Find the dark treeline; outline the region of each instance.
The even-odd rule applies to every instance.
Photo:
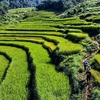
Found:
[[[51,10],[60,11],[64,10],[64,4],[62,0],[55,1],[49,0],[45,1],[43,1],[39,6],[38,4],[37,9],[42,10],[40,9],[45,10],[49,10],[47,9]]]
[[[8,10],[8,6],[6,5],[2,2],[0,2],[0,15],[3,14],[5,14]]]

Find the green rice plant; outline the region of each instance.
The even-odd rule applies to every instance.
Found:
[[[87,22],[84,20],[76,19],[78,20],[73,20],[67,21],[63,24],[65,25],[91,25],[92,23],[91,22]]]
[[[58,36],[62,36],[62,37],[66,35],[59,32],[55,32],[45,31],[47,32],[43,31],[9,31],[1,30],[0,33],[0,35],[5,34],[5,35],[12,34],[16,35],[16,34],[29,35],[27,36],[32,35],[51,35]]]
[[[7,40],[5,41],[10,40],[15,40],[13,41],[17,40],[15,41],[19,40],[18,41],[24,40],[22,41],[33,42],[39,43],[44,45],[42,46],[46,46],[44,47],[46,48],[50,51],[48,52],[51,52],[56,49],[56,44],[51,41],[47,41],[41,37],[1,37],[0,40]]]
[[[54,42],[58,42],[58,45],[57,45],[59,49],[60,53],[64,54],[68,54],[77,53],[82,49],[82,46],[80,44],[74,43],[72,41],[65,39],[61,37],[53,36],[47,36],[43,37],[49,40],[50,39],[56,41]],[[73,50],[73,48],[74,48],[74,49]]]
[[[43,20],[45,21],[41,20],[36,20],[35,22],[35,20],[31,22],[23,22],[23,21],[19,24],[22,25],[35,26],[56,26],[57,24],[55,23],[52,21],[53,22],[47,21]],[[60,25],[62,24],[58,24],[59,26]]]
[[[99,24],[96,24],[92,25],[87,25],[75,26],[65,26],[68,28],[72,28],[81,29],[82,31],[89,32],[87,33],[91,36],[95,36],[93,35],[99,34],[100,25]]]
[[[58,16],[51,19],[44,19],[48,21],[60,22],[63,21],[61,22],[68,21],[75,20],[79,18],[75,16],[76,17],[64,18],[60,18],[59,15]]]
[[[100,27],[100,25],[96,24],[92,25],[87,25],[75,26],[67,26],[65,27],[78,29],[84,30],[87,30],[92,29],[90,30],[95,29],[99,29]]]
[[[6,26],[0,27],[1,30],[5,30],[16,31],[57,31],[57,29],[53,27],[47,26],[38,26],[24,25],[19,25],[21,24],[15,26],[15,25],[10,26]]]
[[[100,65],[100,54],[99,53],[95,55],[94,58],[96,62]]]
[[[41,11],[36,12],[38,11],[34,11],[32,12],[27,12],[27,13],[29,17],[26,19],[22,21],[26,21],[24,22],[28,21],[30,21],[28,22],[35,20],[49,19],[51,19],[57,15],[53,12]]]
[[[100,16],[96,16],[93,18],[93,22],[95,22],[100,23]]]
[[[97,71],[93,69],[91,69],[91,73],[92,75],[99,84],[100,84],[100,72]]]
[[[64,29],[67,30],[69,32],[81,33],[82,33],[82,30],[78,29],[74,29],[70,28],[71,29],[67,28],[69,29]]]
[[[100,14],[99,16],[100,11],[97,15],[95,14],[86,18],[87,21],[91,21],[97,23],[99,23],[100,21]]]
[[[9,62],[11,62],[2,54],[0,54],[0,83],[3,81],[4,75],[8,66],[9,66]]]
[[[61,53],[65,54],[78,53],[82,48],[83,47],[79,44],[73,43],[73,42],[68,40],[61,37],[52,36],[48,36],[42,35],[43,36],[39,35],[40,38],[40,36],[47,40],[51,41],[51,42],[59,44],[57,45],[59,48]],[[75,46],[78,48],[73,49],[74,47]],[[22,34],[22,36],[23,36],[23,35]]]
[[[21,49],[15,47],[5,46],[0,45],[0,51],[6,52],[8,56],[9,55],[11,57],[12,61],[10,65],[8,70],[7,71],[6,76],[5,78],[0,86],[0,98],[6,100],[16,100],[20,99],[18,100],[26,99],[28,97],[29,93],[28,87],[27,87],[30,75],[30,74],[28,70],[27,56],[25,51]]]
[[[15,13],[18,12],[16,13],[21,12],[27,12],[32,10],[34,8],[17,8],[15,9],[11,9],[7,11],[10,13]]]
[[[88,38],[88,34],[80,33],[76,33],[72,32],[74,33],[69,32],[66,37],[68,39],[73,41],[74,42],[79,42],[80,40]]]
[[[43,49],[41,45],[27,42],[20,42],[14,41],[16,42],[8,41],[0,41],[0,43],[11,44],[15,44],[27,47],[28,49],[29,47],[29,53],[30,51],[31,55],[34,59],[34,63],[36,66],[36,75],[35,73],[36,81],[36,86],[37,90],[40,100],[57,100],[55,99],[62,100],[69,100],[70,89],[69,86],[69,81],[68,77],[63,74],[65,73],[62,73],[55,71],[55,67],[54,65],[50,63],[50,59],[48,54],[46,50]],[[2,99],[2,96],[4,97],[6,94],[5,90],[1,92],[1,86],[0,88],[0,93],[4,94],[4,95],[0,96]],[[12,99],[11,98],[13,97],[11,96],[10,95],[9,93],[9,98],[6,99],[9,100],[10,97],[10,99],[10,100],[14,100]],[[23,75],[25,75],[24,73]],[[3,84],[2,85],[3,87]]]

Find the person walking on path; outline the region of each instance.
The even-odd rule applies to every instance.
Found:
[[[87,84],[89,84],[91,79],[91,72],[90,71],[86,71],[86,80]]]
[[[86,67],[86,72],[89,72],[91,70],[91,66],[89,65],[87,66]]]
[[[83,61],[84,71],[85,71],[88,63],[87,60],[87,58],[83,59]]]

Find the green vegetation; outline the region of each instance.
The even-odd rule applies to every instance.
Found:
[[[55,50],[57,46],[56,45],[55,43],[48,41],[47,41],[41,37],[18,37],[12,38],[14,37],[3,37],[1,38],[0,39],[1,40],[5,40],[5,41],[9,40],[16,41],[14,40],[19,41],[23,41],[32,42],[36,43],[43,44],[43,46],[49,50],[50,51],[51,51]]]
[[[4,55],[0,55],[0,65],[1,63],[0,68],[0,84],[2,81],[6,70],[9,65],[9,61]]]
[[[30,7],[26,8],[22,8],[12,9],[8,10],[9,13],[14,13],[12,14],[16,13],[15,14],[23,12],[22,13],[28,12],[32,10],[35,10],[35,8],[30,8],[32,7],[28,8]]]
[[[78,74],[79,70],[82,70],[82,63],[81,65],[82,59],[82,55],[78,54],[74,54],[74,55],[69,56],[62,62],[61,62],[57,68],[58,70],[62,70],[63,69],[65,73],[65,74],[69,76],[71,88],[71,92],[72,94],[70,98],[71,100],[75,99],[79,100],[82,98],[78,95],[80,95],[80,92],[78,92],[82,90],[81,89],[85,88],[82,86],[81,88],[79,83],[78,80],[79,80],[78,77],[79,79]],[[75,94],[78,93],[77,97],[75,97]]]
[[[28,96],[28,91],[29,93],[28,87],[27,87],[30,75],[29,71],[26,69],[28,69],[27,58],[25,51],[24,51],[21,49],[13,47],[7,46],[0,46],[0,51],[6,52],[10,57],[11,57],[12,61],[10,65],[8,71],[7,69],[5,80],[3,80],[2,84],[0,86],[0,98],[5,99],[5,100],[8,99],[8,100],[15,99],[15,100],[24,98],[25,100]],[[11,96],[8,94],[11,93]]]
[[[92,69],[91,72],[92,75],[99,84],[100,84],[100,72],[97,71]]]
[[[83,3],[82,1],[78,3],[64,12],[63,16],[65,16],[69,17],[75,15],[86,13],[87,13],[91,14],[95,12],[99,12],[100,10],[100,5],[99,7],[100,3],[98,0],[83,0]]]
[[[7,14],[0,16],[1,20],[0,21],[0,51],[7,55],[3,55],[0,59],[4,59],[5,56],[5,61],[1,61],[1,67],[2,73],[0,73],[0,82],[1,80],[0,89],[0,98],[6,100],[27,100],[25,99],[34,100],[32,99],[41,100],[80,100],[84,94],[85,82],[82,76],[82,85],[80,81],[83,70],[82,65],[82,60],[90,51],[90,46],[94,52],[97,48],[96,42],[89,36],[94,36],[100,32],[99,17],[99,12],[95,13],[93,12],[90,16],[88,12],[81,14],[81,11],[78,16],[73,16],[69,18],[64,18],[60,15],[55,15],[58,13],[47,11],[37,11],[33,8],[27,8],[23,9],[19,8],[17,9],[13,9],[9,10]],[[95,82],[99,83],[99,73],[98,69],[95,70],[91,70]],[[88,63],[96,65],[95,62],[99,62],[99,53],[94,57],[94,59],[92,55]],[[96,94],[95,90],[93,93]],[[98,84],[96,87],[97,88]]]
[[[95,60],[100,66],[100,54],[96,54],[98,55],[95,55],[94,60],[95,58]]]
[[[69,32],[66,37],[66,38],[75,42],[79,42],[80,40],[88,38],[88,35],[83,33],[75,33]]]
[[[50,39],[58,41],[58,45],[57,45],[59,49],[59,53],[60,52],[63,54],[67,54],[78,53],[82,48],[83,47],[79,44],[74,43],[71,41],[67,40],[63,38],[52,36],[48,37],[50,36],[46,36],[46,39]],[[74,50],[73,48],[76,46],[76,48]]]
[[[64,100],[66,100],[64,99],[68,100],[70,91],[69,90],[69,86],[68,77],[64,77],[66,76],[62,73],[56,72],[54,68],[54,65],[50,64],[50,58],[48,57],[48,53],[43,49],[41,45],[33,44],[34,43],[22,42],[10,42],[0,41],[0,43],[4,43],[9,45],[9,43],[12,44],[10,43],[16,44],[27,47],[29,48],[29,52],[31,52],[31,56],[35,59],[33,60],[35,65],[36,65],[36,86],[38,94],[40,98],[40,100],[55,100],[56,98]],[[20,71],[20,68],[19,69]]]

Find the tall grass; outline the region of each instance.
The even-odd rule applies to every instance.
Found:
[[[9,42],[3,41],[3,42],[1,41],[0,43],[7,43],[5,44],[9,43],[7,44],[11,43],[21,45],[28,47],[30,52],[31,52],[31,56],[34,58],[34,62],[36,66],[36,80],[37,88],[36,86],[37,90],[38,94],[39,94],[40,100],[57,100],[55,99],[60,100],[69,100],[70,89],[69,88],[69,81],[68,77],[65,76],[64,73],[60,73],[55,71],[55,67],[54,65],[50,63],[50,59],[48,54],[47,51],[42,48],[42,46],[37,44],[25,42]],[[10,100],[12,100],[11,98]]]
[[[51,52],[56,49],[56,44],[54,42],[50,41],[48,41],[44,39],[41,37],[1,37],[0,40],[7,40],[5,41],[9,40],[16,41],[14,40],[20,41],[21,40],[29,42],[33,42],[41,44],[51,51]]]
[[[67,54],[78,53],[82,48],[82,46],[81,45],[77,43],[73,43],[73,42],[68,40],[61,37],[52,36],[48,37],[50,36],[45,36],[45,38],[54,40],[59,43],[58,44],[57,46],[59,47],[59,51],[63,54]],[[73,48],[74,48],[74,49],[73,50]]]
[[[6,70],[9,65],[9,61],[4,55],[0,55],[0,84],[2,81]]]
[[[92,75],[95,79],[95,81],[97,81],[100,85],[100,72],[95,70],[91,69],[91,73]]]
[[[94,58],[96,62],[100,65],[100,54],[96,54]]]
[[[68,39],[74,42],[79,42],[80,40],[88,38],[88,34],[81,33],[69,32],[66,37]]]
[[[21,49],[13,47],[7,46],[0,46],[0,51],[1,51],[5,52],[11,57],[12,61],[8,70],[7,71],[6,76],[1,85],[0,86],[0,99],[9,100],[24,100],[22,99],[26,100],[28,96],[29,91],[27,86],[28,84],[29,79],[30,75],[29,70],[28,72],[28,68],[27,57],[25,51],[24,51]]]

